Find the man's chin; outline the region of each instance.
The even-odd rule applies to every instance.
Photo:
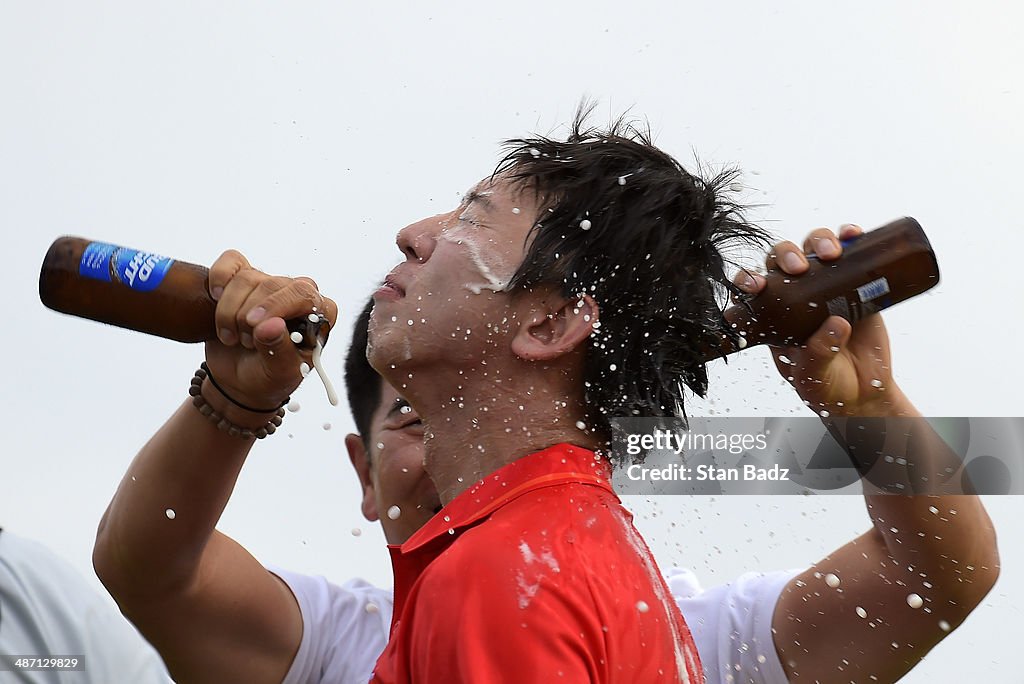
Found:
[[[412,344],[407,331],[387,321],[375,326],[372,318],[368,333],[368,341],[366,351],[367,360],[374,369],[386,379],[390,381],[389,375],[401,364],[412,359]]]

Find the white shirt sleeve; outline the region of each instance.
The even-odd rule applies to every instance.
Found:
[[[766,573],[746,573],[730,583],[703,590],[692,571],[673,567],[666,575],[666,581],[692,633],[703,667],[707,684],[784,684],[788,682],[774,644],[772,633],[772,619],[775,607],[783,589],[802,570],[794,570]]]
[[[388,642],[393,604],[392,591],[378,588],[360,579],[351,580],[342,585],[331,584],[325,578],[303,575],[272,566],[267,568],[283,580],[296,598],[302,616],[303,632],[299,648],[289,671],[281,684],[366,684],[371,677],[373,668]]]

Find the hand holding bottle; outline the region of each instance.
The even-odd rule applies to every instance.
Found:
[[[889,339],[880,314],[872,313],[852,323],[837,315],[828,316],[815,332],[799,346],[772,346],[772,355],[779,373],[793,385],[800,397],[819,415],[857,415],[862,416],[898,413],[908,405],[893,379]],[[767,269],[781,272],[794,281],[810,271],[808,256],[823,263],[838,262],[843,258],[843,242],[855,239],[864,232],[860,227],[848,224],[841,227],[838,238],[831,230],[823,228],[812,231],[804,241],[803,251],[790,241],[777,243],[766,259]],[[748,294],[769,297],[771,292],[762,292],[768,282],[763,275],[740,272],[734,282]]]
[[[306,277],[293,278],[267,275],[255,269],[241,253],[230,249],[219,257],[209,270],[209,292],[217,303],[215,313],[216,339],[206,341],[206,356],[211,372],[233,399],[250,406],[261,407],[278,406],[302,381],[301,364],[312,365],[312,350],[293,343],[285,321],[321,313],[332,327],[337,318],[337,305],[330,299],[322,296],[313,280]]]

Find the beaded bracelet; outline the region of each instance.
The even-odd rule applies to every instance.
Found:
[[[215,424],[219,430],[227,432],[231,436],[246,439],[264,439],[268,434],[273,434],[282,423],[285,412],[284,407],[279,407],[270,411],[253,411],[274,414],[266,424],[256,429],[244,428],[233,423],[213,409],[203,396],[201,390],[204,379],[209,378],[214,386],[230,401],[240,406],[224,393],[217,385],[204,362],[196,372],[191,381],[189,391],[193,404],[201,414]]]

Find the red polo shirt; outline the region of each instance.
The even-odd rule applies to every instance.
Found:
[[[610,485],[608,466],[591,451],[562,443],[517,460],[464,491],[400,547],[391,546],[395,585],[394,619],[389,644],[377,662],[373,683],[473,683],[597,682],[610,683],[703,682],[696,647],[650,553]]]

